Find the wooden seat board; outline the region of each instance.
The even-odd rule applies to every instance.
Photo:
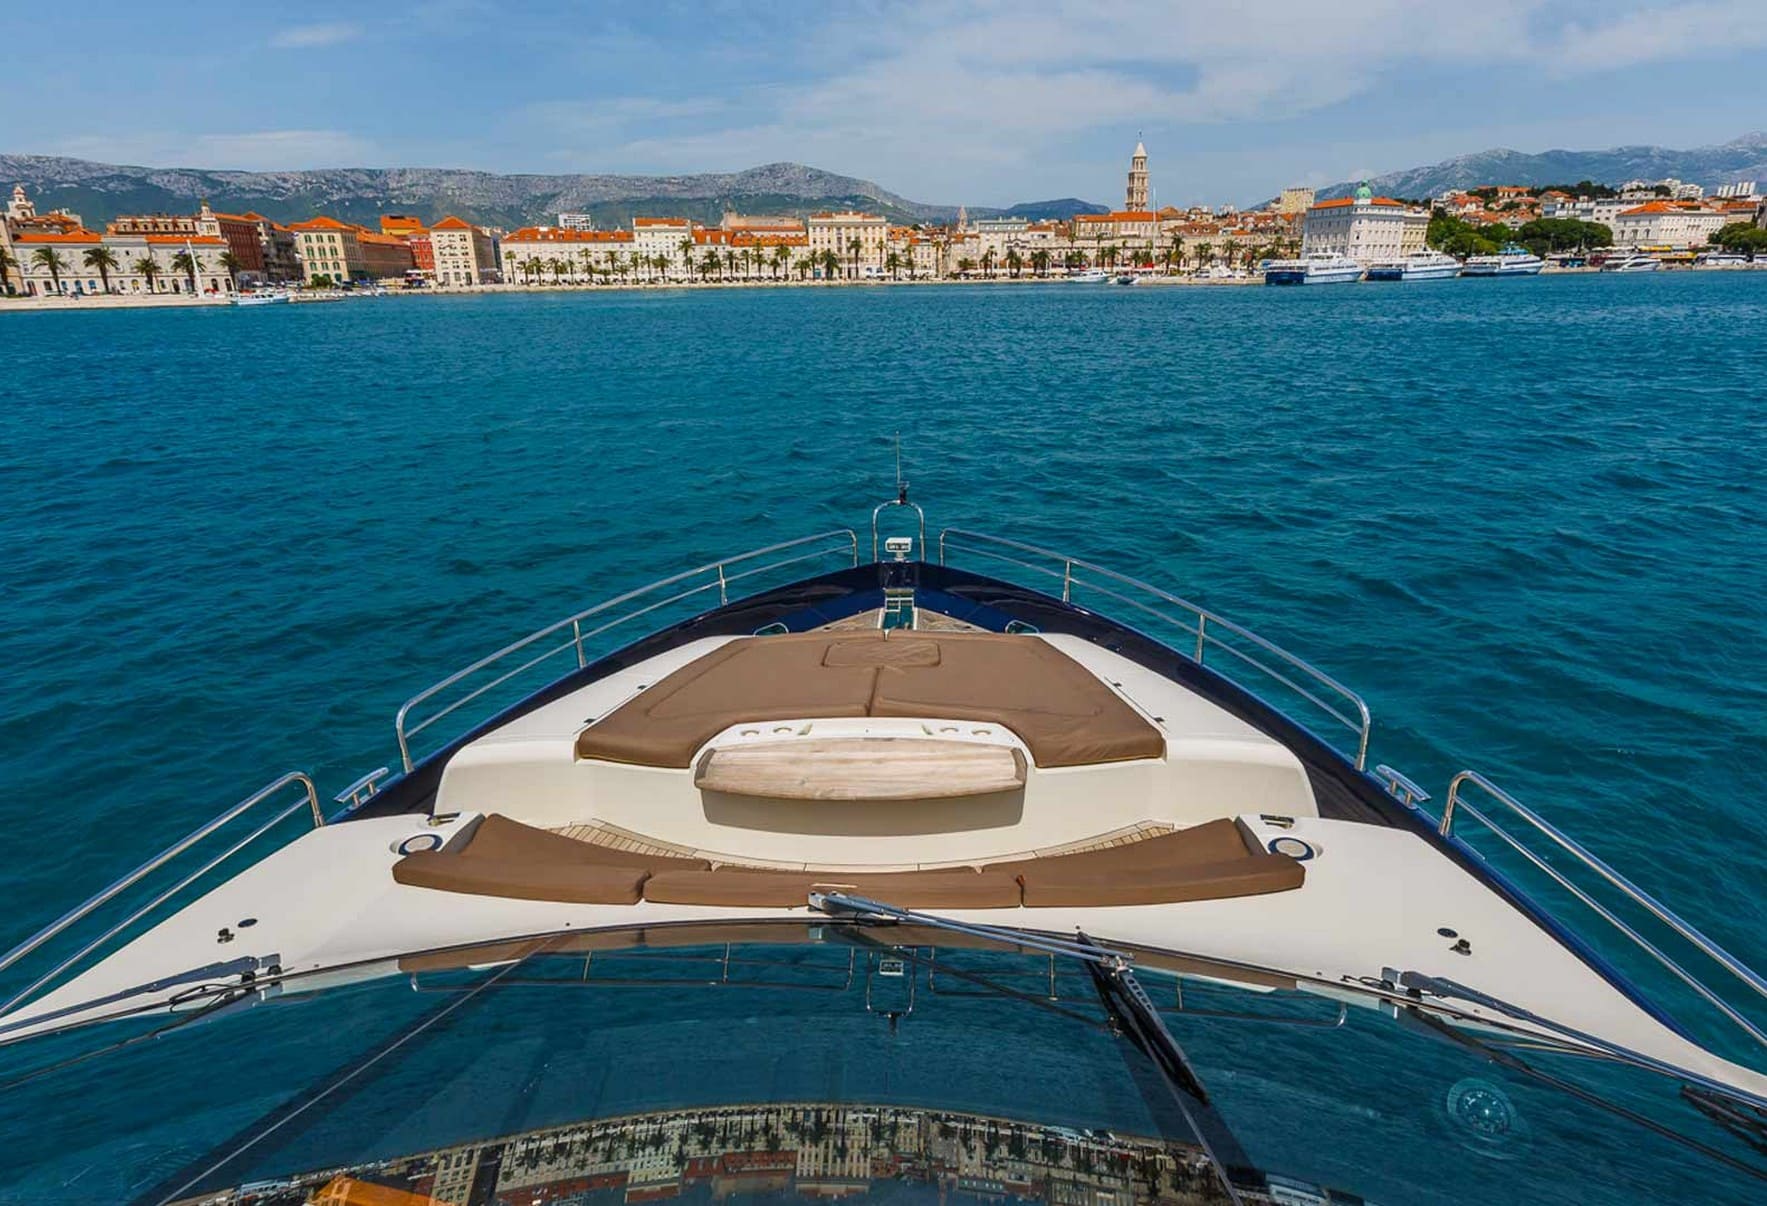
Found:
[[[796,739],[738,744],[712,749],[700,759],[694,783],[701,790],[754,798],[846,802],[917,800],[957,798],[1021,790],[1026,782],[1027,765],[1022,751],[1007,746],[924,738],[878,737]]]

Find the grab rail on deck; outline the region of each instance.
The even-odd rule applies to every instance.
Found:
[[[721,607],[729,602],[729,585],[746,578],[841,552],[846,553],[855,568],[859,563],[859,543],[855,530],[841,528],[759,548],[690,569],[631,590],[536,631],[442,679],[407,700],[396,713],[395,726],[404,772],[409,773],[414,767],[409,741],[423,730],[496,687],[560,654],[574,649],[577,669],[588,665],[584,642],[621,624],[715,588]],[[407,728],[407,721],[412,708],[442,691],[567,628],[571,630],[570,638],[551,646]],[[712,579],[616,615],[585,630],[582,622],[662,589],[705,575],[715,575]],[[748,561],[814,544],[819,546],[813,551],[731,573],[730,568]]]
[[[1255,633],[1196,604],[1150,584],[1066,554],[1014,540],[956,528],[946,528],[939,533],[939,564],[946,565],[948,549],[961,550],[1002,561],[1062,581],[1061,600],[1070,603],[1075,586],[1095,591],[1195,635],[1194,652],[1186,651],[1200,667],[1211,647],[1234,656],[1300,695],[1356,735],[1355,767],[1365,769],[1371,726],[1371,713],[1361,697],[1324,672]],[[1314,690],[1294,681],[1287,674],[1220,640],[1210,629],[1220,629],[1248,641],[1315,684]],[[1141,591],[1189,614],[1181,618],[1094,581],[1075,576],[1077,570]],[[1011,549],[1061,563],[1061,571],[1035,564],[983,545]],[[1343,701],[1334,705],[1313,692],[1322,687]],[[1355,715],[1341,710],[1346,701]]]
[[[1462,798],[1462,790],[1468,783],[1482,790],[1678,934],[1762,997],[1767,999],[1767,980],[1588,850],[1478,772],[1463,769],[1450,782],[1439,826],[1440,835],[1452,838],[1455,818],[1461,813],[1468,814],[1543,873],[1608,922],[1763,1046],[1767,1046],[1767,1034],[1671,957],[1472,804]]]
[[[0,971],[10,967],[182,853],[281,790],[297,783],[304,789],[304,800],[296,800],[243,838],[87,944],[0,1005],[2,1015],[96,951],[132,925],[302,808],[303,804],[310,812],[315,830],[326,824],[313,780],[302,771],[287,772],[180,839],[42,929],[0,956]]]

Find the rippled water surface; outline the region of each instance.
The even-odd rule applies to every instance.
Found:
[[[1484,769],[1754,963],[1767,963],[1767,853],[1751,838],[1767,738],[1766,274],[1662,274],[1308,290],[1107,288],[1072,285],[363,299],[330,306],[0,316],[0,666],[5,666],[0,791],[9,854],[0,871],[7,943],[278,771],[303,766],[329,790],[394,757],[392,715],[405,697],[458,665],[585,604],[710,557],[832,526],[858,526],[893,486],[892,432],[932,525],[960,524],[1072,550],[1187,594],[1293,648],[1366,695],[1376,719],[1373,753],[1438,791],[1461,765]]]

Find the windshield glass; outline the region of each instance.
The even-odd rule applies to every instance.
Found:
[[[674,927],[407,957],[359,982],[236,1002],[187,1025],[161,1016],[0,1049],[0,1132],[50,1113],[64,1142],[53,1150],[10,1149],[0,1201],[448,1202],[457,1206],[635,1202],[671,1197],[1035,1200],[1061,1206],[1229,1200],[1205,1154],[1206,1138],[1246,1202],[1664,1201],[1757,1201],[1766,1188],[1747,1124],[1718,1125],[1655,1075],[1538,1050],[1516,1054],[1304,990],[1281,977],[1162,957],[1138,958],[1135,974],[1198,1080],[1200,1095],[1183,1099],[1104,1003],[1085,962],[921,930],[800,924],[766,927]],[[97,1033],[119,1048],[89,1059]]]

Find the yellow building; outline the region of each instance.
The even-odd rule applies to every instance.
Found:
[[[884,216],[857,211],[838,211],[812,214],[807,222],[808,247],[812,256],[820,261],[826,252],[833,252],[840,262],[840,274],[850,278],[878,276],[882,274],[886,246],[889,235],[889,222]]]

